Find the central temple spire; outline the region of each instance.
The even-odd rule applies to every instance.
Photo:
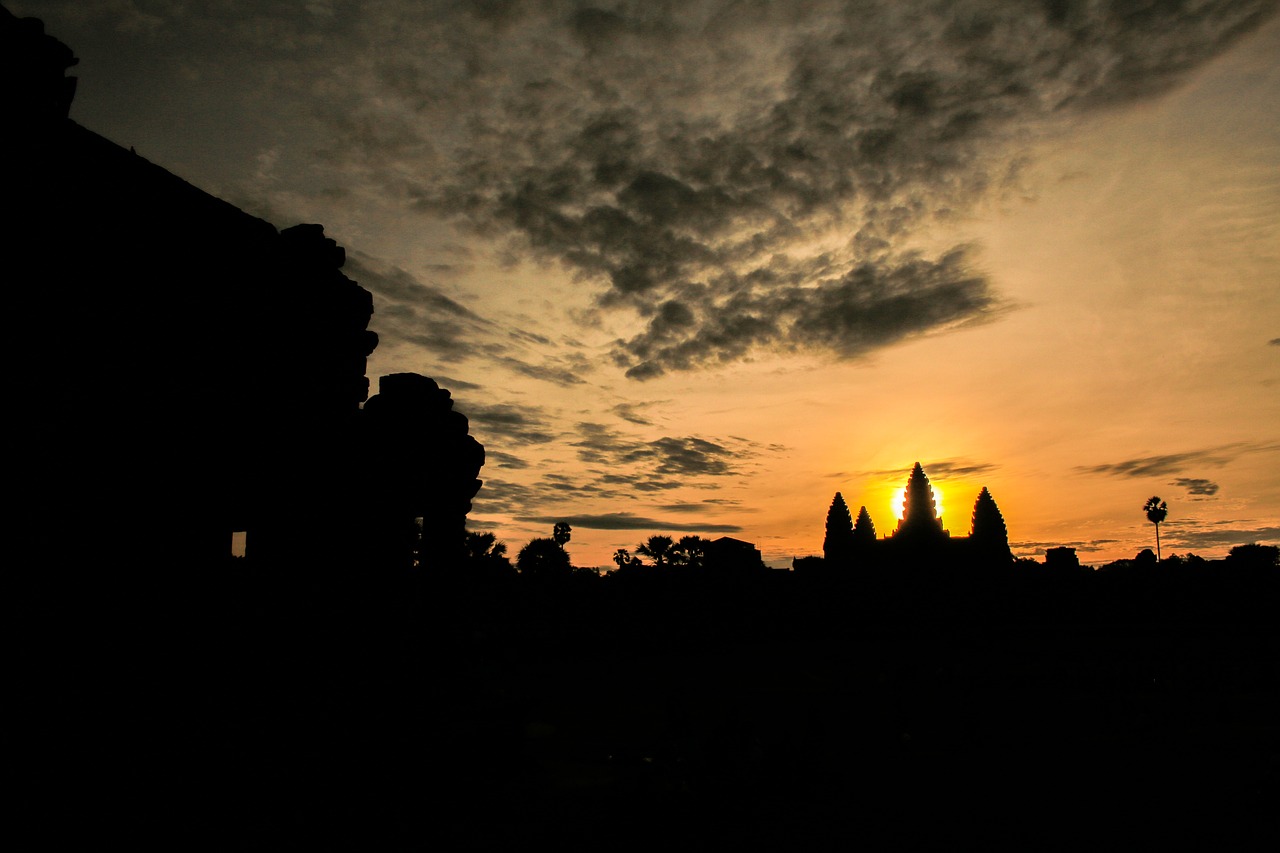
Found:
[[[920,463],[916,462],[908,479],[905,495],[903,516],[893,536],[921,537],[947,535],[942,526],[942,520],[937,514],[937,509],[932,487]]]

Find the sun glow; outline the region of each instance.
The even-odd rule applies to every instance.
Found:
[[[906,487],[894,490],[892,501],[893,520],[895,527],[898,520],[903,518],[906,496]],[[937,514],[939,518],[943,517],[944,509],[943,493],[936,484],[931,483]]]

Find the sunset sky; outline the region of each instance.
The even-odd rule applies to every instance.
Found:
[[[503,2],[179,0],[4,0],[14,14],[37,17],[80,58],[72,119],[278,227],[317,221],[348,250],[347,274],[374,294],[380,346],[369,361],[370,378],[415,370],[448,387],[488,453],[470,527],[495,532],[511,551],[568,520],[574,564],[600,567],[655,532],[751,540],[774,566],[822,549],[824,516],[836,490],[887,534],[911,464],[920,461],[939,492],[945,526],[966,536],[975,496],[985,484],[1003,512],[1018,556],[1065,544],[1095,564],[1155,546],[1141,506],[1153,494],[1169,502],[1163,552],[1217,557],[1241,542],[1280,543],[1280,15],[1263,0],[864,0],[860,2]]]

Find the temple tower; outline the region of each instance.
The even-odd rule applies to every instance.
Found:
[[[938,515],[932,488],[919,462],[916,462],[909,477],[906,487],[903,516],[893,535],[896,540],[925,542],[949,537],[949,532],[943,528],[941,519]]]

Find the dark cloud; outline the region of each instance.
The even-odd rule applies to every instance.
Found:
[[[1280,346],[1280,338],[1275,338],[1268,341],[1269,345],[1274,346]]]
[[[1190,478],[1182,477],[1174,480],[1170,484],[1186,489],[1188,494],[1194,496],[1215,496],[1220,489],[1220,485],[1204,478]]]
[[[511,338],[522,342],[543,345],[548,345],[552,343],[551,339],[545,336],[524,330],[511,330],[507,333]]]
[[[489,337],[497,332],[496,326],[450,297],[438,288],[421,282],[412,274],[395,266],[385,265],[362,253],[350,252],[344,268],[345,273],[374,295],[375,315],[370,327],[378,332],[382,345],[408,343],[427,349],[445,361],[456,361],[474,354],[476,340]]]
[[[380,341],[390,346],[405,343],[426,348],[441,360],[451,362],[467,359],[481,359],[527,377],[568,387],[586,383],[582,376],[594,369],[594,363],[575,349],[540,356],[536,363],[512,352],[513,348],[536,347],[542,353],[555,348],[552,339],[526,329],[504,329],[448,296],[439,288],[423,283],[412,274],[395,266],[385,265],[360,252],[353,252],[346,265],[346,272],[374,295],[375,313],[371,325],[379,334]]]
[[[611,408],[611,412],[624,420],[639,425],[650,426],[654,423],[638,411],[651,404],[645,403],[620,403]]]
[[[524,459],[511,454],[485,447],[485,466],[486,470],[491,466],[495,466],[513,470],[526,469],[530,467],[528,462]]]
[[[530,486],[493,477],[486,477],[482,468],[482,486],[473,501],[473,513],[478,516],[489,514],[496,515],[512,515],[523,512],[545,500],[546,495]]]
[[[716,477],[734,474],[732,462],[744,456],[744,451],[731,449],[723,444],[694,436],[682,437],[664,437],[653,440],[644,440],[623,434],[606,425],[582,422],[579,426],[579,440],[570,443],[578,449],[578,458],[589,463],[605,464],[616,470],[628,470],[638,465],[654,474],[683,478],[712,476]]]
[[[1234,546],[1253,543],[1275,544],[1280,543],[1280,527],[1269,526],[1259,527],[1241,527],[1222,525],[1217,525],[1205,528],[1185,528],[1175,523],[1161,526],[1166,532],[1167,547],[1178,547],[1194,551],[1198,549],[1214,549],[1224,553]],[[1229,522],[1232,526],[1240,522]]]
[[[1046,550],[1058,547],[1070,547],[1079,552],[1093,552],[1104,550],[1120,541],[1115,539],[1095,539],[1091,540],[1061,541],[1021,541],[1009,543],[1016,556],[1043,556]]]
[[[501,446],[546,444],[555,440],[561,435],[548,427],[543,411],[535,406],[522,406],[455,401],[455,408],[468,416],[472,426],[472,432],[483,442],[492,437],[501,438]]]
[[[637,515],[627,512],[617,512],[591,515],[547,516],[529,516],[517,517],[518,521],[528,523],[551,524],[561,521],[566,521],[573,527],[580,527],[586,529],[664,531],[702,533],[734,533],[743,530],[740,526],[728,524],[693,523],[655,519]]]
[[[851,359],[917,334],[979,321],[995,313],[998,304],[985,279],[968,267],[966,247],[959,247],[934,260],[911,254],[861,263],[839,278],[793,284],[775,278],[772,288],[717,280],[720,287],[704,289],[684,303],[666,302],[644,332],[620,344],[619,363],[628,366],[628,378],[649,379],[672,369],[682,370],[740,359],[762,346],[792,350],[821,350]],[[679,316],[679,323],[668,320],[671,315]]]
[[[549,358],[538,364],[533,364],[513,356],[498,356],[494,360],[516,373],[532,378],[567,387],[586,383],[580,375],[590,367],[573,358]]]
[[[908,252],[910,240],[1010,179],[1020,137],[1065,115],[1151,96],[1171,86],[1272,12],[1274,3],[1233,0],[1196,4],[885,1],[881,3],[701,4],[694,8],[566,5],[546,18],[530,13],[545,46],[535,55],[501,39],[483,41],[467,56],[476,77],[503,83],[473,119],[459,169],[418,192],[419,207],[455,216],[485,234],[514,233],[527,251],[558,260],[603,287],[601,304],[632,307],[645,319],[644,331],[615,345],[614,359],[636,379],[743,359],[756,350],[820,350],[850,359],[905,338],[991,317],[1001,304],[963,246],[929,256]]]
[[[613,359],[634,379],[732,362],[758,351],[815,351],[852,359],[898,341],[992,318],[1003,304],[963,244],[918,251],[980,199],[1010,187],[1033,137],[1077,116],[1165,92],[1276,11],[1276,0],[1095,0],[814,0],[805,3],[705,2],[373,3],[264,4],[253,0],[222,0],[214,11],[194,0],[147,4],[47,2],[68,28],[58,35],[91,50],[107,31],[123,41],[101,59],[118,66],[138,56],[159,57],[149,76],[168,85],[121,89],[121,96],[203,103],[212,83],[223,96],[195,135],[214,140],[228,123],[247,129],[238,144],[276,159],[241,192],[264,204],[307,208],[305,196],[367,198],[422,217],[424,232],[446,221],[479,235],[516,259],[534,257],[560,264],[596,293],[600,307],[635,311],[644,329],[614,344]],[[437,287],[410,287],[389,273],[377,284],[380,335],[461,359],[468,337],[500,334]],[[512,356],[509,368],[558,384],[578,384],[580,369]],[[546,347],[530,330],[502,340]],[[289,117],[288,126],[260,122],[262,115]]]
[[[688,485],[684,481],[659,477],[648,473],[636,473],[632,474],[618,473],[606,473],[597,471],[594,472],[602,483],[618,486],[625,486],[629,491],[652,492],[666,491]]]
[[[452,392],[460,390],[469,391],[479,390],[482,386],[474,383],[443,375],[436,375],[432,377],[438,384],[441,387]]]
[[[658,508],[668,512],[672,512],[684,514],[703,513],[715,513],[727,507],[739,512],[753,512],[757,510],[741,507],[741,501],[731,499],[706,499],[698,502],[685,502],[659,505]]]
[[[381,270],[374,266],[377,262],[363,253],[351,251],[343,270],[367,289],[391,302],[398,303],[408,303],[436,315],[442,314],[482,324],[487,322],[472,311],[446,295],[437,288],[421,283],[411,274],[393,265]]]
[[[989,473],[999,468],[997,464],[979,462],[965,459],[947,459],[920,463],[927,476],[934,479],[950,476],[965,477]],[[884,478],[901,476],[905,480],[911,472],[911,464],[901,468],[864,471],[849,474],[844,472],[826,475],[830,477],[842,477],[857,476],[871,478]]]
[[[1264,444],[1234,443],[1215,448],[1171,454],[1163,454],[1136,458],[1113,463],[1105,463],[1087,466],[1077,466],[1075,470],[1085,473],[1139,478],[1143,477],[1166,476],[1183,472],[1189,467],[1196,465],[1222,466],[1245,454],[1280,450],[1280,444]]]

